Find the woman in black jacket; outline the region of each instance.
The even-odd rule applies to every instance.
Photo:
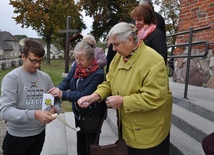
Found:
[[[143,4],[136,7],[136,8],[131,11],[130,16],[135,20],[135,24],[138,30],[138,37],[141,42],[143,40],[146,45],[152,48],[156,51],[164,58],[165,64],[167,63],[167,51],[166,38],[164,34],[157,28],[157,22],[154,11],[153,10],[149,4]]]

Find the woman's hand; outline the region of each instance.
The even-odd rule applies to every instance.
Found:
[[[92,103],[97,101],[100,100],[100,96],[98,94],[94,93],[88,96],[81,97],[77,102],[80,107],[82,108],[86,108],[92,104]]]
[[[55,87],[52,88],[47,92],[50,93],[55,97],[57,97],[61,98],[62,96],[62,92],[59,88]]]
[[[118,95],[114,95],[116,96],[110,96],[106,98],[106,103],[108,107],[112,107],[112,108],[116,109],[120,108],[123,104],[123,97]]]

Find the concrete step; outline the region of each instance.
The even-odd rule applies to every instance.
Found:
[[[203,151],[201,145],[201,143],[183,131],[174,125],[172,124],[171,130],[170,133],[170,154],[173,155],[203,155]],[[207,129],[209,128],[206,128],[209,124],[211,122],[201,117],[200,120],[199,120],[197,115],[190,112],[185,109],[180,107],[177,105],[173,106],[173,113],[178,115],[178,117],[184,117],[180,119],[182,119],[186,120],[190,119],[192,120],[189,122],[193,121],[191,124],[203,124],[204,121],[204,129],[201,127],[200,128],[202,131],[205,130],[206,134],[207,133],[211,132],[213,128]],[[115,134],[116,133],[117,135],[117,123],[116,125],[117,119],[116,114],[116,110],[112,109],[108,109],[108,114],[107,121],[108,123],[111,127]],[[199,122],[196,122],[201,120],[203,122],[197,123]],[[196,125],[196,129],[200,125]],[[182,110],[185,110],[185,112],[182,112]],[[196,119],[195,122],[194,121],[194,119]],[[185,129],[185,124],[184,127]]]
[[[73,130],[68,127],[64,127],[66,128],[66,133],[65,133],[67,138],[66,138],[68,150],[68,155],[77,154],[76,149],[76,131]],[[75,127],[75,120],[73,112],[66,112],[64,113],[65,117],[65,121],[70,125],[72,126],[70,127]]]
[[[47,125],[46,126],[46,137],[42,152],[41,151],[41,155],[68,155],[68,149],[66,133],[66,129],[64,125],[56,119]],[[60,117],[64,118],[64,114],[60,114]]]
[[[57,119],[49,123],[46,127],[46,137],[45,141],[41,155],[75,155],[77,154],[76,149],[76,131],[73,130],[67,127],[59,121]],[[106,120],[104,123],[101,130],[102,130],[100,137],[100,141],[99,144],[102,145],[110,144],[114,143],[117,139],[117,137],[112,130]],[[74,116],[72,112],[66,112],[60,115],[71,127],[75,127]]]
[[[205,101],[198,101],[190,99],[186,99],[182,98],[182,100],[180,97],[176,97],[174,94],[173,99],[173,103],[180,106],[181,107],[182,107],[192,112],[213,122],[214,122],[214,103],[213,105],[214,97],[212,103],[208,97],[207,99],[209,100]],[[196,94],[195,94],[196,96],[198,95]]]
[[[117,120],[116,110],[111,108],[108,108],[108,114],[106,120],[109,125],[113,131],[115,135],[119,136],[118,135]]]
[[[101,131],[99,144],[102,145],[110,144],[114,143],[117,139],[117,137],[113,132],[109,125],[105,120],[104,122]],[[68,148],[68,155],[73,155],[77,154],[76,151],[76,133],[74,133],[74,131],[67,127],[66,128],[66,132]],[[68,124],[74,124],[72,125],[73,127],[75,126],[75,122],[73,113],[71,112],[65,112],[65,119]]]
[[[178,105],[201,116],[213,122],[214,122],[214,103],[213,105],[214,97],[214,89],[210,88],[201,87],[190,85],[188,85],[188,89],[187,98],[184,98],[184,96],[185,84],[180,83],[172,81],[172,78],[169,78],[169,85],[172,92],[173,98],[173,103]]]
[[[204,155],[204,153],[200,142],[199,142],[184,132],[177,127],[173,125],[171,126],[170,139],[171,146],[170,151],[170,155]]]
[[[214,127],[214,123],[209,120],[198,115],[186,109],[175,104],[173,106],[172,119],[172,123],[189,135],[191,136],[198,141],[201,142],[205,136],[213,132]]]

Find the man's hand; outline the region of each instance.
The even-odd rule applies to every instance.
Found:
[[[34,114],[36,119],[42,123],[43,124],[47,124],[51,122],[51,121],[55,119],[54,117],[53,119],[52,115],[51,117],[52,113],[42,110],[35,110],[35,113]]]
[[[51,109],[47,112],[51,113],[51,115],[57,113],[56,108],[52,105],[50,105]]]

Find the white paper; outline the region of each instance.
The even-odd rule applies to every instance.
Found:
[[[53,94],[45,93],[43,95],[42,108],[44,110],[49,110],[49,109],[52,104],[54,107],[54,96],[51,95]]]

